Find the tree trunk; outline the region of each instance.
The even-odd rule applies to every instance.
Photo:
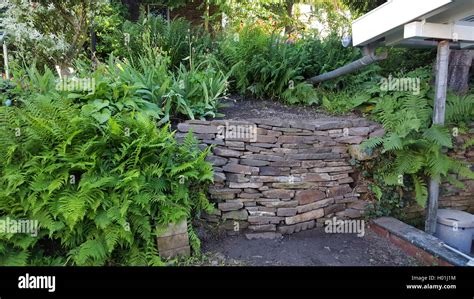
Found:
[[[451,52],[449,64],[448,87],[456,93],[459,94],[464,94],[468,92],[469,88],[470,71],[474,57],[474,50],[452,50]]]
[[[122,3],[127,7],[129,14],[129,20],[133,21],[137,21],[139,19],[140,13],[140,6],[143,1],[141,0],[122,0]]]
[[[288,19],[292,19],[293,15],[293,8],[295,1],[296,0],[286,0],[285,3],[285,7]],[[294,29],[291,23],[290,25],[285,26],[285,32],[286,34],[290,34],[293,30]]]

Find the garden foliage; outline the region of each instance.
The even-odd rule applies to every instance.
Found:
[[[4,155],[0,168],[0,219],[33,219],[38,221],[39,229],[37,238],[27,234],[1,234],[0,251],[0,265],[47,265],[160,265],[155,239],[157,224],[166,224],[184,218],[190,218],[200,211],[212,209],[205,195],[205,185],[212,181],[212,167],[205,160],[209,150],[200,151],[191,133],[181,145],[176,142],[168,124],[157,128],[153,116],[148,113],[149,103],[140,102],[133,91],[123,82],[99,82],[97,93],[82,97],[52,89],[51,72],[30,71],[23,82],[30,82],[22,92],[16,92],[13,107],[0,106],[0,146]],[[198,251],[198,240],[193,243]]]

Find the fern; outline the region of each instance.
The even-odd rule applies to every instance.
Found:
[[[381,122],[386,132],[386,136],[371,138],[363,143],[363,148],[371,150],[381,148],[389,164],[383,170],[384,183],[390,186],[405,186],[405,179],[402,185],[399,180],[409,174],[414,189],[416,202],[424,207],[427,199],[427,190],[425,182],[429,177],[440,180],[449,178],[450,182],[456,180],[449,175],[454,174],[464,178],[472,178],[474,174],[466,165],[447,156],[441,149],[446,148],[453,148],[452,135],[448,126],[432,125],[432,101],[430,86],[424,85],[419,95],[399,92],[389,92],[378,99],[374,108],[371,112],[374,119]],[[447,99],[446,108],[446,122],[451,125],[462,125],[462,122],[471,121],[474,111],[474,102],[472,96],[459,97],[450,94]],[[411,77],[429,77],[425,68],[405,75]]]
[[[212,181],[212,166],[204,160],[209,150],[200,151],[191,133],[186,139],[184,147],[178,144],[168,126],[157,129],[151,117],[139,112],[116,111],[105,124],[100,122],[71,99],[65,99],[58,94],[48,98],[32,96],[19,107],[0,107],[0,115],[13,121],[4,121],[0,127],[0,139],[5,141],[0,147],[10,158],[0,162],[0,215],[38,220],[39,228],[38,237],[0,235],[0,265],[55,264],[80,265],[162,265],[156,249],[154,227],[159,223],[168,223],[184,217],[189,219],[210,206],[204,192],[207,183]],[[23,129],[20,136],[15,136],[14,129],[20,125]],[[130,128],[130,134],[123,134],[123,128]]]

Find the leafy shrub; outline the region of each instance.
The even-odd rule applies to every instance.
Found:
[[[472,171],[463,163],[447,156],[441,148],[452,148],[452,134],[449,128],[455,126],[461,128],[474,117],[474,99],[472,95],[463,97],[448,95],[446,106],[446,126],[432,125],[433,103],[433,91],[430,85],[430,69],[419,69],[406,74],[406,77],[419,78],[421,83],[420,93],[416,94],[404,91],[395,91],[381,92],[372,99],[376,103],[371,113],[372,118],[382,123],[387,133],[384,137],[375,137],[370,139],[363,144],[368,151],[380,148],[383,154],[391,160],[380,167],[384,183],[390,186],[404,186],[409,179],[414,188],[416,201],[421,205],[425,205],[428,195],[427,178],[431,177],[438,180],[445,179],[457,186],[463,185],[449,174],[456,174],[462,177],[474,178]]]
[[[428,66],[433,64],[436,59],[436,49],[415,49],[393,48],[388,48],[388,56],[386,60],[380,62],[381,74],[385,76],[392,74],[403,72],[404,73],[410,72],[420,68]]]
[[[209,58],[196,66],[192,62],[189,70],[182,64],[175,75],[171,91],[168,98],[174,102],[178,103],[177,107],[179,112],[186,115],[193,120],[196,117],[203,118],[210,117],[215,118],[217,115],[217,111],[220,106],[218,101],[226,94],[227,89],[229,74],[225,74],[213,64],[213,59]]]
[[[151,16],[143,17],[137,22],[125,22],[122,31],[120,32],[123,52],[119,54],[132,60],[140,56],[146,55],[149,49],[159,49],[170,58],[170,67],[179,67],[181,63],[192,55],[199,57],[212,48],[212,40],[209,34],[198,28],[192,26],[190,22],[184,19],[176,19],[168,22],[159,16]],[[130,39],[129,43],[125,42],[124,34],[128,34]]]
[[[65,100],[60,94],[52,92],[46,95],[37,95],[21,101],[20,107],[0,107],[0,147],[4,155],[0,168],[0,218],[37,220],[39,224],[38,237],[25,234],[0,234],[0,265],[161,265],[155,245],[156,225],[172,222],[204,209],[211,209],[204,192],[206,183],[212,181],[212,166],[204,161],[208,150],[202,152],[197,149],[196,141],[189,135],[181,146],[177,144],[167,125],[157,130],[155,123],[142,113],[117,112],[111,115],[107,122],[101,123],[70,100]]]
[[[210,57],[196,66],[192,65],[188,70],[182,63],[175,74],[169,70],[170,59],[159,50],[150,48],[147,53],[134,60],[119,60],[111,56],[106,64],[102,65],[92,74],[96,83],[95,92],[90,94],[78,93],[68,96],[79,101],[87,101],[106,114],[102,119],[107,120],[107,115],[111,114],[108,110],[112,109],[120,111],[124,109],[132,111],[140,111],[160,121],[157,125],[162,125],[173,119],[190,119],[210,117],[215,117],[219,106],[219,102],[226,94],[228,77],[213,64]]]
[[[263,27],[247,25],[241,30],[237,32],[229,32],[221,44],[220,54],[225,64],[231,68],[236,90],[241,93],[249,93],[258,98],[270,98],[284,101],[295,104],[297,103],[312,104],[317,102],[316,96],[314,91],[309,84],[304,82],[305,78],[301,76],[303,70],[303,66],[307,63],[304,55],[301,54],[297,45],[286,44],[279,36],[267,33]]]

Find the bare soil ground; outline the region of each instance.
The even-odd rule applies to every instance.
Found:
[[[351,113],[341,116],[333,116],[323,113],[317,111],[316,108],[290,105],[286,105],[280,102],[268,100],[254,99],[246,98],[242,96],[234,95],[221,103],[226,107],[219,109],[219,113],[225,114],[224,119],[243,120],[254,118],[267,119],[296,120],[312,120],[316,119],[335,120],[345,120],[359,117],[355,114]]]
[[[418,264],[416,260],[402,252],[397,247],[368,229],[364,237],[358,237],[354,234],[326,234],[322,228],[318,228],[289,235],[277,240],[247,240],[244,235],[231,236],[218,235],[200,231],[203,252],[209,257],[211,265],[235,265],[258,266],[417,266]]]

